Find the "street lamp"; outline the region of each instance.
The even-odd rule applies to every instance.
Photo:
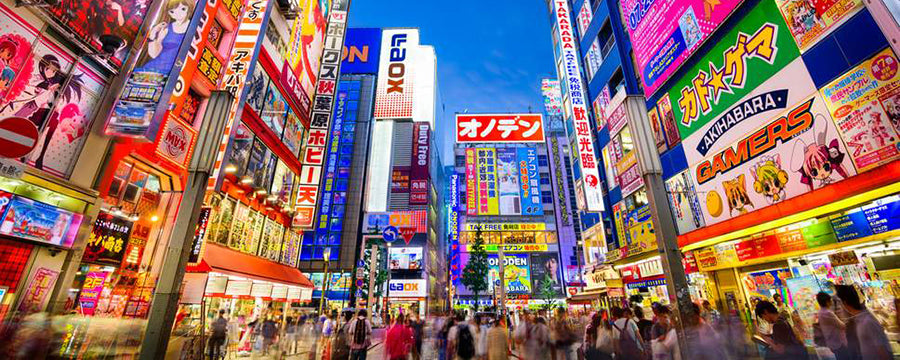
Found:
[[[320,316],[324,314],[323,311],[325,302],[327,301],[327,293],[329,281],[329,269],[331,249],[330,247],[325,247],[323,251],[323,257],[325,261],[325,271],[323,281],[323,286],[322,295],[320,299],[319,314]]]

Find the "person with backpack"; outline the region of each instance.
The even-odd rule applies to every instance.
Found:
[[[350,341],[348,333],[348,326],[353,317],[353,313],[350,311],[344,311],[343,316],[343,324],[338,329],[335,334],[332,346],[331,360],[347,360],[350,356]]]
[[[412,332],[406,324],[404,314],[401,313],[394,318],[394,322],[388,329],[385,336],[385,352],[387,356],[387,360],[406,360],[409,354],[413,342],[412,336]]]
[[[642,346],[643,341],[640,334],[637,324],[628,316],[625,309],[618,307],[612,308],[612,315],[614,319],[612,326],[612,335],[616,348],[616,360],[639,360],[644,359],[644,350]]]
[[[572,350],[573,346],[577,341],[577,336],[568,318],[565,308],[558,308],[556,312],[556,317],[552,323],[552,337],[554,340],[554,344],[557,360],[575,360],[576,356]]]
[[[595,312],[592,316],[590,321],[585,330],[584,338],[582,346],[583,355],[585,360],[611,360],[614,352],[614,345],[612,341],[611,326],[609,322],[605,320],[603,314],[599,312]]]
[[[457,324],[452,327],[448,334],[448,340],[449,344],[448,349],[451,349],[450,353],[455,355],[456,360],[470,360],[474,359],[476,355],[475,338],[476,331],[465,319],[464,314],[457,314]]]
[[[360,309],[357,314],[357,318],[350,321],[346,326],[349,337],[350,356],[349,360],[366,360],[368,349],[371,343],[372,325],[366,318],[368,312],[364,309]]]
[[[221,357],[223,357],[222,350],[222,346],[225,344],[228,325],[228,320],[224,318],[225,310],[221,309],[218,313],[219,317],[211,324],[211,334],[208,343],[208,352],[210,360],[217,360]]]

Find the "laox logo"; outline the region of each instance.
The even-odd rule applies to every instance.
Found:
[[[416,283],[393,283],[389,284],[389,290],[392,291],[416,292],[418,291],[418,284]]]
[[[386,93],[403,93],[405,89],[403,89],[405,73],[405,65],[403,62],[406,57],[406,48],[402,46],[407,42],[407,34],[394,34],[391,39],[391,47],[389,55],[389,60],[391,63],[388,67],[388,78],[387,82],[389,86]]]

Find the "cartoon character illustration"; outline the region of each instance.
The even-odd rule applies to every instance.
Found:
[[[894,138],[886,127],[881,119],[881,113],[877,112],[871,112],[870,115],[869,125],[871,136],[878,144],[878,148],[882,148],[888,144],[894,142]]]
[[[679,20],[680,28],[687,48],[692,48],[702,39],[702,32],[697,22],[697,20],[692,8],[689,7]]]
[[[821,115],[816,115],[816,124],[822,124],[822,131],[816,131],[816,141],[811,144],[805,144],[801,138],[795,144],[793,159],[803,159],[799,165],[795,162],[791,168],[797,168],[801,176],[801,183],[806,184],[810,191],[832,183],[836,181],[832,176],[836,171],[843,178],[848,178],[848,173],[842,164],[845,156],[841,149],[839,140],[835,138],[828,141],[828,121]]]
[[[168,74],[171,70],[187,30],[194,11],[194,4],[183,0],[176,0],[170,2],[164,18],[151,28],[146,51],[140,67],[135,71]]]
[[[780,155],[762,157],[761,161],[751,167],[751,174],[754,178],[754,192],[764,195],[771,205],[785,199],[785,189],[788,179],[788,175],[786,171],[782,169]]]
[[[881,100],[881,104],[889,120],[895,131],[900,131],[900,93]]]
[[[9,68],[13,65],[12,62],[16,55],[18,47],[14,42],[8,39],[0,40],[0,68]]]
[[[62,72],[62,66],[58,58],[51,54],[45,54],[38,62],[38,73],[18,99],[9,103],[1,109],[0,113],[8,114],[13,111],[15,116],[31,120],[40,130],[50,114],[54,98],[59,94],[58,102],[62,104],[77,101],[81,96],[82,83],[81,74],[70,77],[65,88],[61,89],[68,77]]]
[[[740,215],[747,213],[747,206],[755,207],[750,200],[746,188],[745,176],[742,174],[732,180],[723,181],[722,183],[729,208],[729,214],[736,212]]]
[[[14,79],[15,75],[14,71],[11,68],[7,67],[0,70],[0,93],[4,93],[8,89],[10,88]]]

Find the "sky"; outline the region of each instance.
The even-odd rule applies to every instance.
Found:
[[[447,1],[425,0],[351,0],[349,22],[351,27],[415,27],[420,29],[420,43],[433,46],[437,56],[438,83],[445,107],[445,119],[439,119],[435,131],[452,123],[456,112],[482,113],[515,112],[540,112],[543,105],[540,89],[541,78],[555,77],[549,19],[544,0],[462,0]],[[445,164],[453,163],[448,154],[452,145],[452,135],[443,132],[435,136],[442,139],[442,159]]]

